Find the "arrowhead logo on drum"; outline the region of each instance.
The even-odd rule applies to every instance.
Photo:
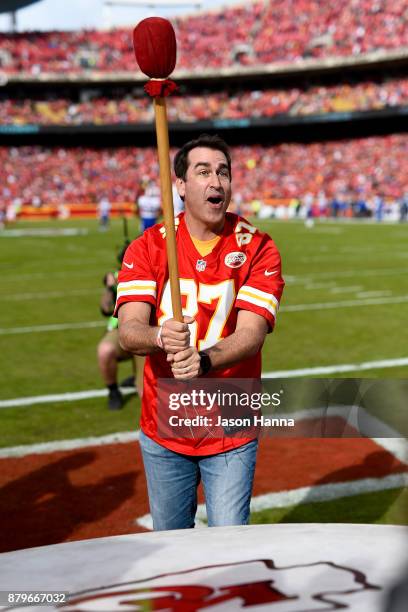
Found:
[[[366,577],[362,571],[325,561],[313,563],[279,567],[271,560],[253,560],[227,564],[214,565],[154,576],[149,579],[106,586],[70,595],[70,601],[60,607],[69,612],[86,612],[107,610],[140,611],[148,610],[182,612],[194,612],[222,606],[223,610],[241,610],[249,611],[263,605],[274,612],[326,612],[350,607],[358,601],[354,599],[365,591],[377,591],[380,587],[369,584]]]

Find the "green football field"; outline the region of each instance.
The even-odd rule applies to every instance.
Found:
[[[268,337],[263,352],[263,372],[299,370],[312,377],[311,368],[326,366],[332,367],[330,376],[350,376],[378,378],[407,378],[408,366],[393,361],[408,357],[406,326],[408,319],[408,225],[321,222],[308,229],[302,222],[265,221],[257,224],[274,238],[281,252],[286,286],[275,332]],[[116,253],[123,241],[122,220],[114,220],[109,231],[99,233],[96,221],[71,220],[66,222],[20,222],[9,229],[29,235],[14,235],[10,230],[0,235],[1,288],[0,353],[2,359],[0,393],[0,400],[91,390],[103,388],[96,364],[96,346],[104,331],[105,321],[98,311],[104,273],[116,266]],[[128,408],[118,413],[107,413],[104,398],[94,398],[71,403],[65,402],[1,409],[1,445],[5,446],[131,430],[137,423],[137,401],[129,400]],[[337,372],[336,366],[377,362],[384,364],[368,365],[365,370]],[[130,374],[130,364],[121,364],[120,379]],[[136,236],[136,219],[129,223],[130,237]],[[61,230],[79,229],[78,235],[61,235]],[[43,235],[41,230],[52,230]]]
[[[116,254],[123,242],[122,221],[114,220],[109,231],[99,233],[96,221],[71,221],[64,222],[19,222],[0,235],[1,288],[2,302],[0,325],[0,401],[1,447],[88,437],[136,430],[141,406],[137,397],[129,396],[123,411],[111,412],[106,409],[106,398],[100,397],[72,401],[45,401],[22,407],[3,407],[1,401],[103,389],[96,362],[96,346],[104,331],[105,321],[98,311],[103,275],[116,267]],[[406,325],[408,318],[408,225],[399,225],[322,222],[309,229],[301,222],[264,221],[256,225],[271,234],[281,251],[286,287],[275,332],[267,338],[263,353],[263,369],[265,373],[298,371],[299,376],[361,377],[406,383],[408,356]],[[406,491],[399,485],[386,490],[282,508],[270,508],[252,513],[252,522],[354,522],[407,524]],[[130,364],[120,366],[120,380],[130,374]],[[131,237],[136,236],[136,219],[128,223]],[[391,409],[387,423],[397,425],[400,415],[393,421]],[[328,367],[329,374],[312,369]],[[62,232],[79,230],[70,236]]]

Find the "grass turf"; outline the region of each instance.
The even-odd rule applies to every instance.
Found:
[[[282,508],[265,509],[259,512],[251,513],[251,524],[280,523],[351,523],[374,524],[408,525],[408,514],[407,510],[408,494],[407,489],[393,489],[378,492],[352,496],[329,501],[309,503],[302,503],[298,505]]]
[[[125,405],[123,409],[118,411],[109,411],[106,407],[106,399],[99,398],[70,402],[56,402],[52,404],[35,405],[30,407],[9,408],[0,411],[1,433],[1,447],[15,446],[60,440],[83,438],[106,435],[118,432],[129,431],[134,431],[139,428],[140,399],[132,395],[125,397]]]
[[[301,223],[266,221],[256,224],[273,236],[281,252],[287,284],[275,332],[268,337],[263,352],[263,370],[269,371],[407,357],[403,332],[408,318],[408,281],[406,244],[408,225],[322,223],[309,230]],[[17,223],[16,229],[75,228],[88,231],[87,235],[6,237],[0,234],[0,269],[2,273],[0,331],[0,399],[103,388],[96,362],[96,346],[104,331],[104,320],[98,312],[103,273],[116,267],[116,253],[123,241],[121,220],[114,220],[108,232],[99,232],[95,220],[71,220],[66,222]],[[138,416],[138,403],[131,400],[123,412],[115,414],[106,411],[106,399],[101,398],[68,404],[48,404],[26,408],[0,409],[1,446],[105,434],[134,427]],[[406,378],[406,366],[354,373],[358,376],[393,378]],[[66,330],[21,332],[23,327],[89,323],[97,326]],[[130,366],[129,362],[120,366],[120,379],[130,374]],[[136,219],[130,223],[130,236],[136,236]],[[407,297],[407,302],[391,302],[402,297]],[[369,304],[367,300],[376,300],[381,303]]]
[[[303,224],[269,221],[256,224],[273,236],[282,254],[284,275],[287,283],[276,330],[267,339],[263,353],[263,371],[269,371],[407,357],[403,331],[408,319],[408,301],[392,301],[408,295],[408,281],[406,244],[408,226],[322,223],[309,230]],[[17,223],[16,229],[77,228],[88,231],[87,235],[7,238],[0,235],[1,308],[0,321],[0,399],[103,388],[96,362],[96,346],[104,331],[104,321],[98,312],[104,272],[116,268],[116,253],[123,241],[121,221],[113,221],[109,232],[99,233],[95,220],[65,222]],[[0,409],[1,447],[99,435],[133,430],[139,425],[140,401],[129,396],[124,410],[113,413],[107,410],[105,398]],[[251,523],[298,522],[335,522],[407,524],[407,490],[395,489],[318,503],[304,503],[295,507],[270,509],[252,514]],[[43,332],[9,333],[14,328],[55,324],[76,324],[84,322],[99,323],[98,327]],[[407,378],[407,367],[394,367],[339,375],[390,379]],[[120,365],[120,379],[130,374],[130,363]],[[136,220],[130,223],[130,236],[136,235]]]

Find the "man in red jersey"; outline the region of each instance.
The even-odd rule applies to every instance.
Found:
[[[261,349],[267,333],[273,329],[284,284],[281,274],[280,256],[273,240],[239,216],[226,212],[231,198],[231,157],[226,143],[217,136],[204,135],[184,145],[176,155],[174,163],[178,191],[185,204],[185,212],[175,218],[180,285],[183,304],[184,323],[173,320],[165,243],[165,231],[162,225],[155,225],[131,244],[125,255],[119,277],[116,310],[118,314],[121,346],[127,351],[146,356],[140,439],[147,478],[151,513],[155,530],[193,528],[197,502],[197,485],[203,480],[209,526],[247,524],[256,457],[257,439],[205,436],[186,438],[161,437],[157,424],[157,384],[160,379],[194,380],[199,377],[226,378],[259,378],[261,374]]]

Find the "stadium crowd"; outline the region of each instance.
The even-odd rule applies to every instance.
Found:
[[[279,89],[269,89],[261,91],[244,91],[233,94],[226,91],[201,95],[173,96],[168,102],[168,114],[170,121],[193,122],[198,120],[215,119],[232,119],[250,117],[268,117],[287,113],[293,116],[375,109],[404,105],[408,105],[408,79],[396,79],[383,82],[364,82],[356,84],[341,84],[330,86],[316,86],[304,90],[297,88],[287,90]],[[0,123],[5,124],[75,125],[85,123],[108,124],[152,122],[154,118],[153,107],[148,97],[135,97],[130,95],[120,98],[95,97],[87,101],[77,103],[68,99],[39,100],[28,99],[16,100],[8,99],[0,100]]]
[[[339,3],[316,0],[259,0],[212,12],[205,12],[173,20],[177,34],[178,46],[178,68],[195,70],[199,67],[218,68],[222,66],[252,65],[282,61],[297,61],[303,58],[318,58],[355,55],[380,49],[389,50],[408,45],[407,9],[405,0],[345,0]],[[84,30],[73,32],[37,32],[0,35],[0,71],[9,74],[24,72],[38,74],[46,72],[67,73],[95,70],[107,72],[126,71],[136,72],[132,43],[131,28],[106,31]]]
[[[269,147],[257,145],[233,147],[233,183],[236,202],[246,203],[271,198],[303,199],[307,193],[316,196],[323,192],[328,199],[340,196],[349,200],[359,194],[367,198],[378,196],[398,199],[408,190],[405,167],[401,161],[408,158],[408,133],[388,136],[303,145],[295,143]],[[157,183],[159,174],[156,149],[150,148],[89,149],[79,148],[73,149],[30,147],[9,148],[1,147],[0,154],[1,199],[5,204],[56,205],[78,203],[95,203],[106,197],[113,203],[135,202],[142,184],[151,180]]]

